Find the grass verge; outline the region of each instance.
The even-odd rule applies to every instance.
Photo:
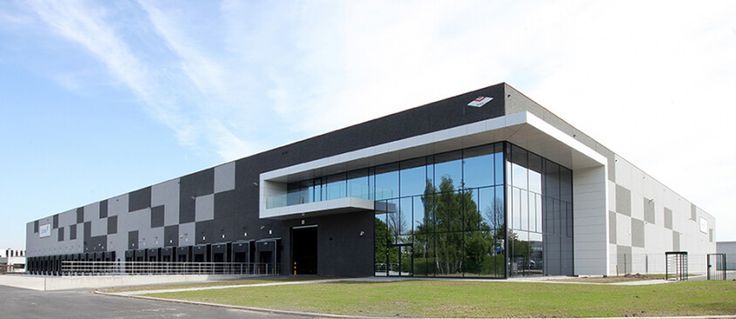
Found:
[[[317,278],[301,277],[269,277],[271,278],[251,279],[239,279],[202,282],[193,282],[177,283],[157,284],[134,286],[120,287],[101,289],[101,291],[110,293],[129,292],[137,291],[156,290],[181,289],[192,288],[199,288],[237,285],[260,284],[265,283],[289,281],[312,280]]]
[[[405,281],[401,282],[346,282],[284,286],[254,287],[156,294],[146,296],[234,305],[298,311],[369,316],[424,317],[597,317],[630,316],[702,315],[736,314],[736,282],[687,282],[657,285],[637,286],[586,285],[566,284],[487,282],[434,281]]]

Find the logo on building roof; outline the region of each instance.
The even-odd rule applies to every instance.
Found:
[[[475,107],[481,107],[492,100],[494,98],[490,97],[480,96],[474,100],[469,103],[468,102],[468,106]]]

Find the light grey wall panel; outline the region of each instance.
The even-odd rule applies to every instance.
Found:
[[[235,189],[235,162],[231,162],[215,167],[214,172],[214,189],[215,193],[227,191]]]
[[[84,220],[85,222],[97,220],[99,219],[99,202],[97,202],[84,206]]]
[[[179,204],[180,200],[179,197],[180,195],[179,178],[168,181],[152,186],[151,203],[152,207],[163,205],[164,207],[164,225],[166,226],[179,224]]]
[[[195,222],[210,220],[214,219],[214,194],[209,194],[211,195],[207,195],[196,197],[195,204]]]
[[[190,246],[195,244],[195,223],[193,222],[191,223],[179,224],[179,246]]]
[[[675,251],[680,251],[680,246],[681,248],[680,241],[680,233],[676,231],[673,231],[672,236],[672,240],[673,246],[672,250]]]
[[[665,228],[669,229],[673,229],[673,214],[671,209],[665,207],[664,210],[664,224]]]
[[[124,213],[128,213],[128,196],[129,195],[125,194],[120,196],[114,197],[108,200],[108,216],[117,215],[121,215]]]
[[[76,209],[72,209],[74,210],[69,210],[59,214],[59,227],[67,227],[70,225],[76,224]]]
[[[95,214],[94,217],[91,222],[91,236],[93,237],[97,236],[106,235],[107,233],[107,218],[100,219],[98,214]],[[87,215],[86,211],[85,210],[85,215]]]

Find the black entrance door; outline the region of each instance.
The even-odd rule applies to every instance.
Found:
[[[317,274],[318,271],[317,242],[318,227],[314,226],[307,227],[296,227],[292,229],[292,266],[291,273],[295,275],[310,274]]]

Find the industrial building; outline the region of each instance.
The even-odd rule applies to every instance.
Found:
[[[110,198],[54,214],[28,223],[26,241],[31,273],[42,273],[66,260],[249,263],[265,263],[282,274],[313,274],[337,276],[400,276],[500,278],[549,275],[612,275],[624,273],[665,273],[665,251],[689,252],[689,272],[706,272],[705,254],[715,252],[715,218],[504,82],[290,144]]]

